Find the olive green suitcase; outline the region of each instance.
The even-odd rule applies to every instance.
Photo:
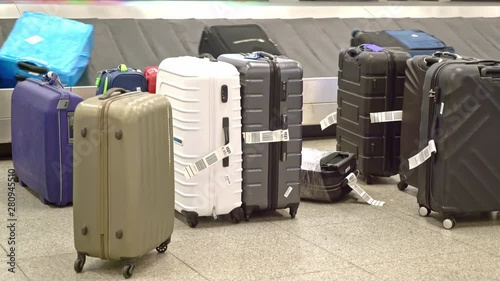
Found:
[[[74,149],[73,153],[74,177],[74,236],[75,246],[78,256],[74,266],[75,272],[81,272],[87,256],[96,257],[107,260],[122,260],[126,263],[123,269],[124,278],[130,278],[135,267],[135,260],[154,249],[161,253],[165,252],[173,231],[174,217],[174,186],[172,120],[170,102],[163,96],[137,92],[127,92],[123,89],[110,89],[106,94],[88,99],[78,105],[74,115]]]

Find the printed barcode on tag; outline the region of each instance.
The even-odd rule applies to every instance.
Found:
[[[273,132],[263,132],[262,135],[262,142],[272,142],[274,138],[273,137]]]
[[[283,134],[282,140],[288,140],[289,139],[288,135],[288,131],[284,131]]]
[[[328,123],[333,124],[335,121],[333,117],[334,116],[329,116],[328,119]]]
[[[199,171],[204,170],[202,169],[206,169],[207,166],[206,165],[203,160],[200,160],[196,162],[195,165],[198,170]]]
[[[232,152],[231,148],[229,143],[227,145],[220,147],[206,156],[202,159],[195,162],[185,167],[183,173],[187,180],[191,178],[203,170],[208,168],[220,161],[224,158],[229,156]]]
[[[250,139],[251,143],[256,143],[260,142],[260,133],[256,132],[254,132],[250,134]]]
[[[206,158],[207,164],[210,166],[217,162],[218,160],[217,155],[214,153],[212,154],[207,157]]]

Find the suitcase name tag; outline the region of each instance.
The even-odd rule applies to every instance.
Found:
[[[289,130],[287,129],[284,130],[280,129],[279,130],[271,131],[246,132],[242,133],[246,144],[264,143],[277,142],[288,142],[289,140]]]
[[[221,161],[225,158],[232,154],[232,150],[230,144],[227,144],[210,153],[201,159],[185,167],[183,173],[186,179],[189,179],[193,177],[197,174]]]
[[[370,113],[371,124],[372,123],[382,123],[389,122],[402,121],[402,110],[397,110],[399,111],[390,111],[384,112]]]
[[[432,153],[436,153],[437,149],[434,140],[430,140],[425,148],[417,154],[409,159],[408,158],[409,165],[409,169],[411,170],[417,167],[423,163],[432,156]]]
[[[332,113],[327,116],[320,122],[321,130],[324,130],[330,126],[337,123],[337,112],[333,112],[335,113]]]
[[[349,186],[366,202],[371,205],[376,206],[382,206],[386,203],[383,201],[375,200],[367,193],[357,184],[357,178],[355,174],[354,173],[350,173],[347,177],[348,183]]]

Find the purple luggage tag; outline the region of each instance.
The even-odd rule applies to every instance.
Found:
[[[381,52],[385,49],[381,47],[374,44],[363,44],[359,46],[360,49],[364,51],[379,52]]]

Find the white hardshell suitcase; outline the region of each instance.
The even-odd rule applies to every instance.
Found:
[[[167,96],[171,103],[173,114],[175,190],[175,209],[186,217],[188,224],[194,228],[198,223],[198,216],[213,216],[229,214],[233,222],[238,223],[242,220],[244,215],[241,207],[242,185],[242,168],[240,84],[239,73],[235,67],[230,64],[218,61],[208,55],[204,57],[190,57],[186,56],[166,59],[160,64],[157,79],[156,93]],[[213,164],[213,153],[229,143],[231,154],[223,160]],[[192,164],[199,168],[199,173],[195,175],[188,173],[186,167]]]

